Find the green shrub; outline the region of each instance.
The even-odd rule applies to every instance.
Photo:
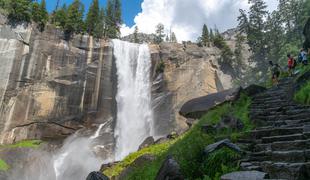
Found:
[[[310,105],[310,82],[309,82],[306,84],[296,93],[294,98],[295,100],[296,101],[302,104],[309,105]]]

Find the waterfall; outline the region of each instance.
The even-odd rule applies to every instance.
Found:
[[[113,40],[114,50],[114,54],[116,62],[118,81],[118,88],[116,97],[117,105],[117,118],[115,130],[116,145],[115,152],[115,160],[121,160],[130,153],[138,150],[139,145],[148,137],[153,135],[153,117],[151,105],[151,79],[150,75],[151,71],[151,61],[149,47],[145,44],[141,45],[125,42],[118,40]]]

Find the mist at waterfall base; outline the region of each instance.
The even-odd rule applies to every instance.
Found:
[[[113,122],[112,118],[99,126],[92,136],[84,137],[77,133],[67,138],[60,149],[55,152],[32,151],[29,155],[33,161],[28,162],[26,167],[20,167],[10,175],[9,180],[85,180],[88,174],[93,171],[98,171],[101,165],[108,162],[121,160],[129,154],[138,150],[139,146],[146,138],[153,135],[153,119],[151,91],[152,84],[151,77],[151,60],[148,45],[141,45],[125,42],[118,40],[113,40],[114,54],[117,72],[117,92],[116,96],[117,106],[117,118],[114,131],[115,141],[116,139],[114,156],[109,159],[101,159],[95,154],[95,148],[101,145],[96,144],[96,139],[100,139],[100,133],[104,131],[106,124]]]

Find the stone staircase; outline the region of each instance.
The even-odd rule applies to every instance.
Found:
[[[295,103],[291,100],[292,95],[293,79],[288,78],[280,81],[278,85],[261,94],[254,96],[252,100],[252,104],[250,108],[250,117],[255,124],[257,124],[257,128],[249,133],[246,139],[239,140],[238,144],[247,152],[247,156],[241,163],[242,170],[256,170],[268,173],[270,178],[275,179],[300,180],[310,180],[310,107],[299,105]]]

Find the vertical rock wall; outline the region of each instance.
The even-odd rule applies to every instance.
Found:
[[[42,34],[30,26],[19,26],[15,28],[5,25],[0,25],[0,51],[1,55],[0,78],[0,130],[2,143],[10,143],[25,139],[46,139],[51,140],[64,138],[81,128],[90,125],[103,123],[114,116],[115,109],[114,88],[116,88],[115,81],[115,68],[112,62],[113,58],[111,45],[106,41],[94,39],[92,37],[79,35],[74,37],[69,41],[65,41],[61,31],[49,26]]]

